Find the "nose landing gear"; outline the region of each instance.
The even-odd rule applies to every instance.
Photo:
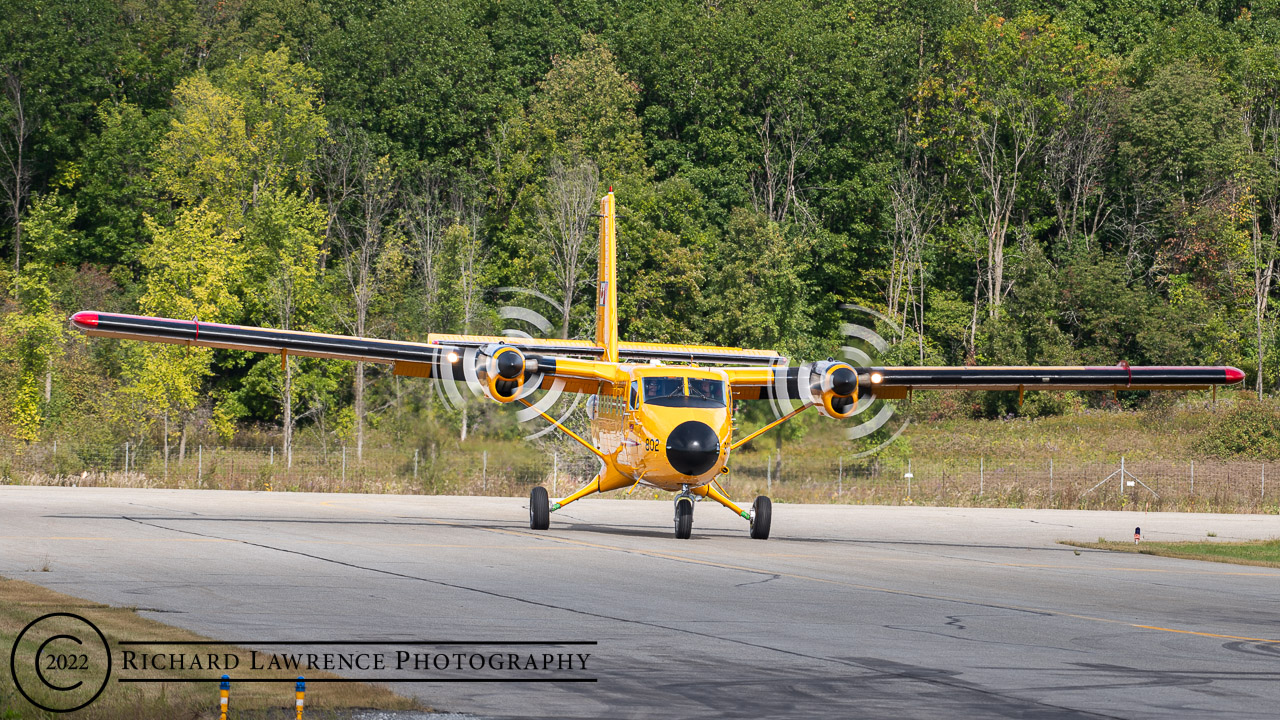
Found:
[[[674,534],[677,539],[688,539],[691,535],[693,518],[694,498],[686,485],[683,490],[675,499]]]

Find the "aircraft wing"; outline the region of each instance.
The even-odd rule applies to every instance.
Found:
[[[1002,391],[1049,390],[1195,390],[1236,383],[1244,380],[1244,373],[1233,367],[1219,366],[1120,366],[998,366],[886,367],[856,368],[859,395],[870,394],[882,399],[902,399],[913,390],[979,390]],[[768,368],[727,368],[735,399],[802,398],[801,383],[805,367],[779,367]]]
[[[72,325],[92,336],[307,357],[369,362],[391,365],[396,375],[478,382],[477,371],[485,352],[493,353],[500,344],[520,349],[524,357],[523,374],[526,379],[537,375],[543,387],[549,388],[556,379],[563,379],[563,391],[596,393],[602,383],[618,382],[615,365],[576,358],[570,355],[591,355],[580,351],[579,341],[537,341],[511,342],[511,338],[464,336],[437,336],[427,343],[377,339],[166,318],[86,311],[71,317]]]

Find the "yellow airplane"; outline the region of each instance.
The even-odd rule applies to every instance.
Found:
[[[1018,390],[1071,390],[1203,389],[1242,381],[1244,373],[1233,367],[996,367],[860,367],[832,360],[795,365],[771,350],[619,341],[617,332],[616,209],[612,191],[601,200],[596,332],[594,341],[433,334],[423,343],[311,333],[89,311],[75,313],[71,323],[88,335],[279,354],[284,364],[290,355],[390,364],[395,375],[465,382],[495,402],[524,404],[599,458],[600,471],[589,483],[554,504],[543,487],[532,488],[529,505],[530,528],[548,530],[551,513],[592,494],[642,485],[675,493],[675,537],[690,538],[695,499],[712,499],[748,521],[750,538],[769,538],[772,506],[768,497],[758,496],[748,510],[731,501],[715,478],[728,471],[732,453],[751,440],[811,407],[835,420],[854,416],[875,399],[899,399],[918,389]],[[591,433],[588,441],[552,417],[531,397],[539,390],[587,394]],[[801,405],[751,434],[734,438],[734,400],[798,399]]]

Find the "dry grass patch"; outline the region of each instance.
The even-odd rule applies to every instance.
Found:
[[[217,717],[219,691],[215,683],[119,683],[119,640],[195,641],[207,638],[139,616],[134,609],[93,603],[21,581],[0,577],[0,647],[9,649],[26,624],[48,613],[67,612],[83,616],[99,628],[112,648],[117,667],[101,695],[85,709],[66,714],[55,714],[40,710],[21,697],[7,667],[0,675],[0,720],[72,718],[91,720],[204,720]],[[230,718],[294,718],[294,686],[286,683],[234,683],[256,677],[268,677],[279,674],[250,670],[249,650],[229,645],[201,646],[200,653],[235,654],[241,659],[238,669],[234,671]],[[308,720],[346,718],[352,709],[409,710],[423,709],[416,701],[398,695],[381,686],[362,683],[308,683],[305,716]],[[217,677],[221,671],[172,670],[148,672],[130,670],[129,677]],[[38,644],[25,638],[17,649],[18,656],[34,657]],[[142,652],[170,652],[174,649],[143,645],[127,647]],[[310,673],[308,679],[333,678],[333,673]]]

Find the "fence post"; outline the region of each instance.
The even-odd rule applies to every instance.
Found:
[[[414,455],[413,476],[416,482],[418,478],[419,449],[415,448]]]
[[[556,495],[556,490],[558,475],[558,449],[553,449],[553,473],[551,483],[552,496]]]
[[[274,445],[270,446],[270,457],[269,464],[274,464]]]
[[[198,481],[202,481],[202,465],[203,447],[201,443],[198,447],[198,472],[197,477]]]
[[[841,455],[839,458],[838,487],[838,497],[842,495],[843,471],[843,459]]]
[[[1265,463],[1261,463],[1261,485],[1260,500],[1265,499]]]
[[[487,494],[487,449],[482,452],[482,494]]]
[[[1051,508],[1054,504],[1054,499],[1053,486],[1054,474],[1053,459],[1049,458],[1049,498]]]
[[[767,458],[767,492],[771,493],[771,483],[772,461],[772,453]]]
[[[1190,494],[1194,497],[1194,482],[1195,478],[1194,469],[1194,461],[1190,461]]]
[[[341,478],[343,483],[345,484],[346,472],[346,449],[345,444],[342,447],[342,463]]]
[[[980,456],[980,489],[979,496],[982,497],[984,493],[985,473],[985,458]]]

